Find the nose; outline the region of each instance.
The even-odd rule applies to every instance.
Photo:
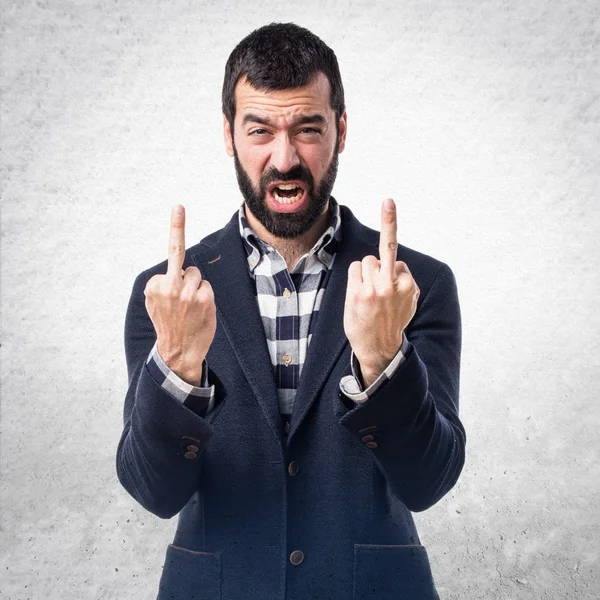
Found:
[[[273,149],[271,155],[271,165],[281,172],[285,173],[300,164],[300,159],[296,148],[287,135],[284,134],[277,137],[273,142]]]

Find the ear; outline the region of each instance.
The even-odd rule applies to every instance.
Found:
[[[347,115],[346,110],[341,117],[339,121],[339,137],[340,137],[338,153],[343,152],[345,146],[347,127]]]
[[[233,157],[234,153],[233,136],[229,122],[224,113],[223,116],[224,140],[227,154],[231,157]]]

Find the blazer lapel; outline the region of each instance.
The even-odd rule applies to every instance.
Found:
[[[214,291],[217,314],[217,321],[221,324],[245,375],[271,428],[278,439],[282,439],[282,425],[274,376],[263,326],[248,266],[246,253],[238,230],[237,212],[224,229],[221,237],[213,246],[199,245],[192,254],[192,258],[199,268],[203,278],[209,281]]]
[[[339,357],[347,341],[343,327],[343,319],[348,269],[351,262],[362,259],[366,255],[372,254],[378,256],[377,247],[364,241],[360,231],[363,226],[359,223],[347,207],[341,205],[342,229],[342,237],[340,246],[335,257],[327,287],[323,296],[315,329],[307,353],[295,398],[290,427],[288,443],[307,414]]]

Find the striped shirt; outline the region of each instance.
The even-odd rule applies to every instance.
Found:
[[[301,257],[291,272],[287,268],[286,262],[277,250],[257,237],[249,226],[242,206],[239,214],[240,228],[247,254],[248,265],[255,282],[255,291],[273,367],[281,415],[291,415],[295,394],[308,349],[317,320],[321,301],[328,282],[341,234],[341,222],[339,206],[332,200],[331,220],[327,229],[308,253]]]
[[[280,413],[284,416],[291,416],[296,391],[312,335],[317,323],[319,310],[341,239],[341,217],[338,203],[331,197],[329,226],[309,252],[304,255],[290,272],[283,258],[273,247],[257,237],[249,225],[242,205],[238,212],[240,233],[244,242],[250,274],[254,280],[257,303],[263,324],[276,383]],[[155,344],[147,360],[148,369],[156,381],[176,398],[202,416],[206,416],[215,405],[214,386],[208,386],[206,361],[203,370],[203,380],[200,386],[189,385],[173,373],[160,357]],[[359,403],[368,400],[382,384],[390,378],[403,361],[408,345],[405,335],[402,346],[396,356],[376,381],[365,391],[361,385],[359,364],[352,353],[351,361],[352,375],[343,378],[340,384],[340,390],[355,402]]]

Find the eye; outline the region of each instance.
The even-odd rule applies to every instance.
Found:
[[[314,134],[319,134],[321,133],[319,129],[314,128],[310,127],[305,127],[300,130],[299,133]]]
[[[260,136],[264,135],[269,132],[267,130],[263,128],[259,128],[250,132],[249,135],[255,135]]]

